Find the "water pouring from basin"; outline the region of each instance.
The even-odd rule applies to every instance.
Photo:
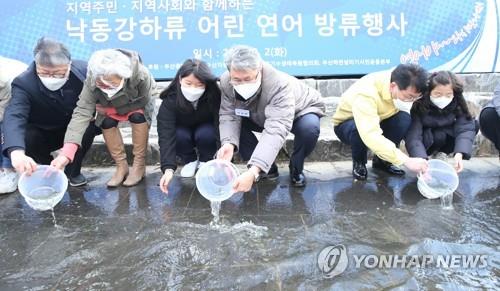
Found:
[[[453,207],[451,206],[453,193],[458,187],[459,181],[458,175],[453,167],[444,161],[434,159],[428,161],[428,168],[427,172],[419,174],[417,185],[419,192],[425,197],[431,199],[441,198],[441,204],[444,209],[449,209]]]
[[[36,171],[30,175],[22,174],[18,182],[18,189],[21,194],[29,206],[36,210],[43,211],[52,209],[56,204],[60,202],[66,191],[68,186],[68,181],[66,176],[62,171],[46,165],[38,165]]]
[[[224,160],[217,159],[206,162],[198,170],[196,176],[196,185],[200,194],[211,202],[212,213],[216,222],[218,221],[220,202],[229,198],[234,194],[232,188],[234,181],[239,175],[238,169],[231,163]]]

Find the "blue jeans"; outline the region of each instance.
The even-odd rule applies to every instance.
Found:
[[[13,168],[11,161],[8,157],[1,154],[2,152],[2,144],[4,143],[0,143],[0,168]],[[3,141],[2,124],[0,121],[0,136],[2,141]]]
[[[352,158],[354,161],[366,164],[367,160],[367,154],[368,148],[363,142],[356,127],[354,119],[350,119],[334,127],[335,134],[342,142],[351,146]],[[392,141],[397,147],[399,144],[406,134],[411,124],[411,116],[406,112],[401,111],[393,116],[380,122],[380,126],[383,132],[383,136]]]
[[[295,135],[293,152],[290,161],[290,166],[294,168],[297,173],[302,173],[304,165],[305,158],[312,153],[319,137],[320,129],[320,117],[313,113],[308,113],[294,120],[291,132]],[[244,161],[248,161],[251,157],[257,145],[258,141],[252,131],[258,132],[262,132],[264,128],[258,126],[247,118],[243,118],[242,121],[240,136],[240,144],[239,151],[240,155]]]
[[[176,129],[176,150],[177,154],[186,164],[193,161],[198,160],[202,162],[205,162],[213,159],[217,149],[217,136],[215,126],[211,123],[204,123],[192,128],[179,126]],[[194,148],[196,148],[200,157],[198,158]]]

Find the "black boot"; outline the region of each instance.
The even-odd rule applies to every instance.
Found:
[[[405,171],[394,165],[388,162],[381,159],[377,156],[375,155],[372,160],[372,166],[373,168],[382,170],[390,174],[400,176],[405,175]]]
[[[291,183],[293,187],[304,187],[306,184],[306,179],[303,173],[296,170],[296,168],[291,165],[293,164],[289,164],[290,177]]]
[[[273,181],[271,180],[276,180],[279,176],[278,168],[275,163],[273,163],[270,168],[270,169],[267,174],[263,172],[260,173],[257,181],[258,181],[266,179]]]
[[[362,162],[353,161],[353,167],[352,174],[355,179],[360,180],[366,180],[367,178],[367,171],[366,164]]]

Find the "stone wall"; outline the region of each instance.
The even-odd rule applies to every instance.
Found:
[[[303,79],[308,85],[320,91],[325,100],[327,115],[321,122],[321,131],[320,138],[314,151],[308,159],[310,161],[322,161],[329,160],[334,161],[350,159],[350,148],[339,141],[333,131],[333,126],[331,120],[341,95],[357,79]],[[500,73],[492,73],[490,74],[461,74],[460,77],[464,83],[464,96],[465,96],[472,114],[477,117],[481,109],[491,98],[495,87],[500,83]],[[107,165],[113,163],[103,142],[102,136],[97,136],[93,146],[86,158],[85,165]],[[474,156],[497,156],[498,153],[490,141],[486,139],[479,133],[476,139],[474,147]],[[159,161],[159,148],[157,138],[156,120],[154,120],[151,128],[149,141],[150,145],[148,153],[148,164],[157,164]],[[129,158],[131,159],[132,142],[130,128],[124,123],[122,130]],[[279,160],[287,160],[293,148],[293,137],[291,134],[287,139],[286,145],[280,153],[278,157]],[[156,100],[156,113],[161,102],[158,95],[170,82],[159,82],[155,96]]]

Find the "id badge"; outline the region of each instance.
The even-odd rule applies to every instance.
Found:
[[[244,117],[250,117],[250,113],[249,110],[242,109],[237,108],[235,109],[235,113],[237,116]]]

